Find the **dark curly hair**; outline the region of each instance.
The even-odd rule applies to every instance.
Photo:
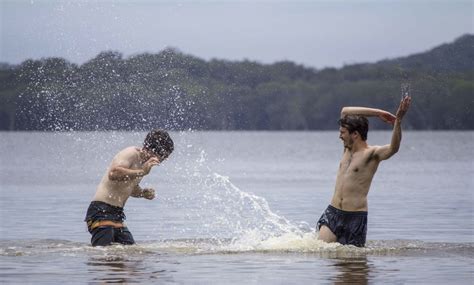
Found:
[[[353,115],[346,115],[338,121],[338,124],[342,127],[346,128],[349,132],[350,133],[357,131],[360,135],[363,141],[367,141],[367,135],[369,128],[368,120],[367,118],[363,116]]]
[[[160,158],[165,159],[172,153],[174,149],[174,145],[173,141],[167,131],[156,129],[149,132],[146,137],[144,141],[143,147],[147,150],[151,151],[160,157]]]

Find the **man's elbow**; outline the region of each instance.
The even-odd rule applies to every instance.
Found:
[[[390,149],[390,157],[396,154],[399,150],[399,145],[397,146],[392,146]]]
[[[110,171],[109,171],[108,175],[108,179],[112,181],[116,181],[119,180],[117,175],[116,171],[112,171],[114,170]]]
[[[120,172],[120,171],[116,169],[113,169],[109,171],[108,176],[109,180],[114,181],[119,181],[124,180],[123,174],[122,176]]]
[[[341,115],[340,113],[341,118],[345,117],[347,114],[347,110],[348,112],[347,107],[343,107],[341,110]]]

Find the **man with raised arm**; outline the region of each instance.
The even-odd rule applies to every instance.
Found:
[[[341,118],[339,122],[340,139],[343,141],[344,149],[337,176],[334,194],[330,204],[322,215],[317,224],[319,231],[318,239],[328,242],[337,242],[361,247],[365,245],[367,229],[367,218],[368,208],[367,197],[373,177],[380,162],[389,158],[399,151],[401,139],[401,122],[409,107],[412,97],[405,96],[401,101],[395,116],[384,110],[361,107],[344,107],[341,112]],[[372,146],[367,144],[368,120],[369,116],[379,117],[383,121],[394,125],[390,144],[382,146]]]
[[[125,217],[123,210],[124,205],[129,197],[144,198],[150,200],[154,199],[155,195],[155,191],[150,188],[141,188],[139,184],[144,176],[148,175],[152,167],[153,167],[164,161],[174,151],[174,144],[171,138],[167,132],[162,130],[154,130],[148,133],[144,141],[143,147],[128,147],[116,154],[101,181],[87,211],[85,220],[87,223],[88,229],[92,236],[91,241],[92,246],[105,246],[113,243],[130,244],[135,243],[132,235],[124,223]]]

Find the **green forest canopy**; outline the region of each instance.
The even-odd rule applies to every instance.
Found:
[[[401,97],[401,84],[409,84],[413,102],[404,124],[405,129],[474,129],[474,83],[473,79],[474,35],[465,35],[450,43],[441,45],[427,52],[370,64],[355,64],[338,68],[313,69],[287,61],[266,64],[250,61],[205,60],[168,48],[156,54],[146,53],[124,58],[120,52],[109,51],[103,52],[82,65],[73,64],[62,58],[49,58],[38,60],[27,60],[19,65],[0,64],[0,130],[30,130],[53,131],[84,130],[146,130],[152,128],[162,128],[174,130],[335,130],[341,107],[349,105],[366,106],[380,108],[395,112]],[[388,128],[383,123],[373,120],[374,128]]]

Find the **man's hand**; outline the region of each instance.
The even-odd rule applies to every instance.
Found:
[[[152,167],[159,164],[159,159],[155,157],[152,157],[144,163],[143,168],[143,174],[145,175],[149,174],[150,171]]]
[[[396,113],[396,119],[401,122],[402,119],[408,110],[409,107],[411,102],[411,97],[407,96],[405,96],[401,101],[398,109]]]
[[[142,194],[141,192],[142,197],[146,199],[151,200],[155,198],[155,190],[151,188],[145,188],[144,190],[143,188]]]
[[[393,125],[395,122],[396,118],[397,117],[389,112],[383,111],[381,111],[378,115],[378,116],[381,120],[385,122]]]

